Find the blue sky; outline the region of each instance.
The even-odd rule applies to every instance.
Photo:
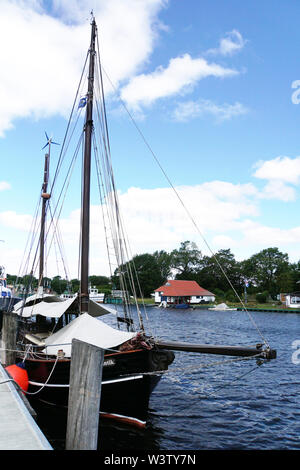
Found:
[[[0,7],[1,62],[0,83],[1,108],[0,113],[1,194],[0,229],[0,258],[8,273],[17,273],[25,247],[28,231],[40,192],[44,156],[45,130],[61,143],[89,41],[89,11],[93,8],[98,26],[104,68],[194,219],[213,251],[229,247],[238,259],[244,259],[264,248],[275,246],[287,253],[293,262],[300,260],[299,184],[300,174],[299,132],[300,128],[300,91],[299,30],[300,5],[298,1],[171,0],[92,0],[52,0],[2,0]],[[202,238],[182,209],[164,176],[107,83],[106,84],[109,126],[116,181],[133,254],[178,247],[181,241],[192,239],[205,254],[209,254]],[[77,266],[74,255],[80,196],[74,189],[64,212],[61,229],[66,241],[70,277],[77,276]],[[108,274],[104,251],[94,244],[102,235],[93,220],[91,274]],[[51,264],[49,259],[49,275],[61,274],[57,260]],[[55,166],[59,151],[53,146],[51,168]],[[92,201],[96,212],[97,194],[92,193]],[[78,187],[78,174],[74,187]]]

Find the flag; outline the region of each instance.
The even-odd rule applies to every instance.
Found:
[[[87,99],[88,98],[85,97],[81,98],[79,102],[78,109],[81,108],[82,108],[86,105],[87,101]]]

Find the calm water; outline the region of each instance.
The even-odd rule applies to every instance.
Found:
[[[169,372],[161,380],[151,397],[149,413],[149,422],[145,430],[137,430],[124,425],[115,424],[105,420],[101,421],[99,433],[99,449],[119,451],[130,450],[233,450],[300,449],[300,365],[293,364],[292,357],[294,350],[292,346],[293,341],[300,339],[300,314],[252,312],[252,317],[271,347],[277,350],[277,359],[259,366],[255,360],[235,362],[229,357],[205,355],[193,353],[178,352]],[[151,307],[147,309],[151,322],[151,333],[159,337],[190,342],[239,345],[251,345],[261,342],[261,338],[246,313],[233,311],[223,312],[203,310],[181,311]],[[65,424],[52,411],[45,420],[40,412],[39,424],[55,449],[64,449]],[[111,319],[107,316],[104,321],[111,323]]]

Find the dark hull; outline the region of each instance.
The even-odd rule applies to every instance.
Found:
[[[166,370],[175,356],[168,351],[159,351],[140,349],[136,350],[105,355],[102,377],[100,412],[101,416],[127,422],[143,428],[146,424],[149,400],[152,391],[161,378],[161,374],[155,372]],[[55,366],[55,359],[36,359],[26,358],[25,365],[29,378],[29,393],[40,391],[35,395],[27,395],[29,400],[39,400],[60,407],[67,407],[68,403],[70,368],[71,361],[67,359],[58,360]]]

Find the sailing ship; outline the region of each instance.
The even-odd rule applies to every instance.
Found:
[[[91,24],[91,41],[87,56],[89,60],[88,73],[88,91],[84,98],[80,99],[78,109],[85,109],[84,129],[82,143],[84,148],[83,181],[81,216],[81,243],[80,250],[81,272],[79,293],[65,299],[45,291],[43,284],[45,257],[45,244],[47,238],[46,215],[49,210],[52,194],[49,190],[49,167],[51,146],[54,142],[46,135],[48,142],[48,151],[45,156],[44,177],[41,193],[42,204],[39,243],[39,286],[37,292],[16,304],[14,310],[20,319],[18,346],[20,350],[18,355],[27,371],[29,379],[28,399],[37,399],[52,405],[67,407],[68,401],[72,338],[75,338],[103,348],[106,354],[103,366],[100,415],[131,423],[140,427],[145,426],[150,394],[161,378],[161,373],[168,369],[174,358],[174,352],[156,347],[153,341],[145,336],[143,324],[138,305],[139,327],[135,332],[129,300],[124,298],[125,312],[123,316],[117,316],[118,325],[124,324],[127,331],[111,327],[95,317],[110,313],[119,314],[108,305],[99,304],[100,296],[96,298],[89,285],[89,243],[91,159],[95,129],[95,120],[93,116],[95,101],[96,58],[100,58],[96,48],[97,26],[94,18]],[[115,220],[115,224],[120,228],[119,211],[116,207],[116,191],[110,194],[114,212],[111,216]],[[105,107],[101,71],[98,67],[98,86],[101,91],[101,108],[104,113]],[[121,235],[116,233],[116,242],[119,255],[122,259]],[[110,170],[110,185],[114,188],[115,184]],[[123,289],[125,296],[130,290]]]
[[[197,345],[159,340],[146,333],[142,314],[138,302],[132,314],[130,298],[124,298],[122,304],[124,310],[122,318],[112,306],[95,302],[89,296],[89,249],[91,158],[92,150],[97,151],[96,121],[101,123],[100,136],[102,140],[103,160],[109,177],[103,178],[107,187],[106,197],[111,203],[109,217],[114,226],[113,239],[119,267],[120,288],[125,297],[129,297],[128,293],[137,294],[133,282],[133,276],[122,277],[122,268],[125,264],[123,227],[118,204],[117,193],[111,165],[105,103],[96,22],[92,17],[90,45],[85,64],[88,68],[88,91],[79,102],[78,110],[86,110],[81,141],[84,149],[83,160],[83,181],[81,215],[80,258],[80,289],[78,294],[65,299],[44,291],[43,284],[45,258],[44,247],[49,231],[46,230],[46,215],[49,210],[54,186],[48,193],[50,150],[52,140],[48,139],[48,152],[45,157],[44,179],[41,194],[42,205],[39,242],[40,255],[39,266],[39,287],[36,293],[16,304],[14,310],[20,320],[18,346],[18,360],[22,362],[28,373],[29,381],[28,398],[57,406],[67,407],[68,403],[72,342],[74,338],[93,344],[105,350],[102,380],[100,411],[101,416],[112,418],[141,427],[146,426],[149,400],[153,390],[174,359],[174,351],[190,351],[209,354],[218,354],[236,356],[252,356],[256,358],[270,359],[275,357],[275,352],[267,345],[261,344],[254,348],[211,345]],[[118,328],[114,328],[103,322],[99,317],[110,313],[115,314]],[[75,100],[80,96],[80,81]],[[100,99],[96,105],[96,90]],[[78,120],[70,118],[69,123]],[[138,326],[134,325],[137,316]],[[63,142],[69,142],[66,136]]]

